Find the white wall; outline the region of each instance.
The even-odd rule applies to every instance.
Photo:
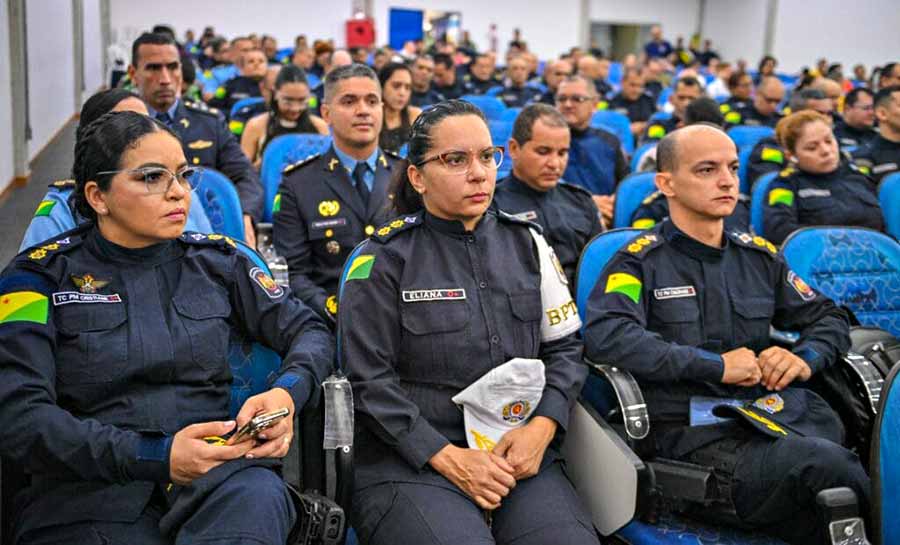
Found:
[[[83,0],[83,6],[84,80],[84,95],[85,99],[97,91],[102,85],[106,84],[103,68],[103,59],[104,55],[102,41],[101,21],[100,0]]]
[[[3,32],[0,36],[0,192],[2,192],[14,176],[13,156],[11,83],[9,45],[8,32]],[[8,9],[4,2],[0,7],[0,29],[9,29]]]
[[[674,45],[676,36],[683,36],[687,45],[691,35],[697,30],[697,19],[699,12],[699,0],[630,0],[626,2],[621,0],[590,0],[590,20],[595,23],[628,24],[639,24],[643,25],[658,24],[662,25],[664,36]],[[717,2],[719,0],[708,0],[707,5]],[[568,41],[574,42],[573,37],[569,36]]]
[[[554,58],[578,43],[579,37],[579,26],[580,0],[562,0],[525,2],[512,0],[372,0],[376,29],[376,42],[380,44],[387,43],[389,36],[389,8],[427,9],[441,11],[461,12],[461,29],[470,31],[470,37],[475,43],[479,50],[487,50],[489,46],[489,28],[492,23],[497,25],[497,40],[500,56],[505,54],[506,45],[512,38],[514,27],[522,30],[522,39],[528,43],[530,49],[542,59]]]
[[[764,47],[767,0],[707,0],[703,28],[704,37],[712,40],[713,48],[726,60],[734,62],[740,58],[748,60],[748,67],[755,68],[763,54]]]
[[[857,2],[847,2],[843,0],[817,0],[813,9],[810,3],[781,0],[779,4],[775,33],[774,56],[780,61],[779,69],[795,71],[804,66],[813,66],[818,58],[824,57],[831,61],[843,62],[845,75],[850,75],[854,63],[862,62],[870,70],[872,66],[900,60],[900,6],[896,0],[868,0]]]
[[[180,0],[113,0],[110,4],[110,19],[114,42],[125,42],[130,47],[130,42],[143,31],[149,31],[155,24],[168,24],[174,27],[179,40],[183,40],[184,30],[191,28],[198,37],[205,26],[213,26],[217,33],[229,38],[252,33],[269,34],[275,37],[280,47],[292,47],[297,34],[306,34],[310,43],[316,38],[333,38],[340,47],[345,41],[344,22],[352,16],[352,0],[329,0],[325,2],[310,0],[266,0],[260,3],[249,0],[188,1]]]
[[[75,112],[74,91],[74,62],[72,50],[73,38],[72,3],[56,0],[28,0],[26,14],[28,53],[29,107],[32,138],[28,147],[28,156],[31,160]]]

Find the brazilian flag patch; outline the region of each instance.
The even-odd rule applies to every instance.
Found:
[[[784,160],[784,156],[782,151],[774,148],[764,147],[761,153],[761,161],[771,162],[779,164],[783,164]]]
[[[52,210],[56,206],[56,201],[50,200],[45,200],[40,202],[35,212],[34,217],[42,217],[49,216]]]
[[[274,198],[272,212],[275,213],[280,212],[282,200],[282,196],[279,192]]]
[[[245,126],[243,122],[235,120],[231,120],[229,123],[229,130],[234,134],[240,136],[243,132]]]
[[[375,256],[371,255],[363,255],[355,258],[351,264],[345,281],[356,280],[363,280],[369,278],[372,268],[374,264]]]
[[[731,124],[740,124],[742,119],[741,114],[735,111],[730,111],[725,114],[725,121]]]
[[[216,90],[214,94],[215,98],[222,99],[226,97],[226,92],[225,88],[220,86]]]
[[[666,130],[662,125],[654,124],[648,130],[648,137],[655,139],[662,139],[666,134]]]
[[[0,324],[19,322],[30,322],[45,325],[48,319],[48,308],[49,310],[48,298],[44,295],[36,292],[28,291],[21,291],[4,294],[0,298]]]
[[[632,227],[639,229],[647,229],[652,228],[656,223],[654,219],[648,218],[643,218],[633,221]]]
[[[769,194],[768,202],[769,206],[773,206],[781,204],[791,207],[794,201],[794,193],[790,190],[782,188],[774,188]]]
[[[636,304],[639,303],[642,287],[642,282],[631,274],[625,273],[614,273],[609,276],[604,293],[618,293],[624,295],[630,299]]]

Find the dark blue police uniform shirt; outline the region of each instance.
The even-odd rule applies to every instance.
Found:
[[[895,142],[888,140],[879,134],[857,149],[852,155],[854,164],[859,167],[860,171],[873,178],[875,182],[880,182],[884,176],[897,172],[900,167],[900,142]]]
[[[582,187],[594,195],[609,195],[613,193],[618,182],[628,174],[628,166],[619,139],[611,133],[602,129],[590,127],[584,130],[570,129],[571,140],[568,163],[562,178],[568,182]]]

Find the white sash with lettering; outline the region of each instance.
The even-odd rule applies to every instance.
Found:
[[[569,291],[566,276],[553,250],[546,241],[543,236],[534,229],[529,229],[536,243],[540,259],[541,287],[543,314],[541,328],[541,341],[546,342],[555,341],[579,330],[582,324],[576,306]]]

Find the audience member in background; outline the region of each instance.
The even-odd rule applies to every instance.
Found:
[[[368,64],[368,50],[364,47],[353,47],[348,50],[354,63],[364,64]]]
[[[900,62],[890,62],[882,67],[878,77],[878,90],[900,85]]]
[[[644,49],[645,55],[649,58],[660,58],[665,59],[673,52],[673,48],[670,42],[664,40],[662,30],[659,25],[654,25],[651,29],[651,41],[644,45]]]
[[[702,66],[709,66],[712,60],[721,58],[715,50],[712,49],[711,40],[705,39],[703,42],[703,49],[697,52],[695,56]]]
[[[373,68],[376,72],[380,71],[383,67],[391,61],[391,56],[389,51],[385,48],[378,48],[375,52],[373,58]]]
[[[410,102],[413,106],[420,107],[437,103],[445,98],[432,88],[432,83],[434,75],[435,65],[434,60],[429,56],[423,55],[416,58],[412,63],[411,71],[412,77],[412,93]]]
[[[844,99],[843,117],[835,121],[834,133],[842,150],[849,148],[856,148],[867,143],[878,135],[874,128],[875,115],[874,108],[874,94],[867,88],[862,87],[851,90]]]
[[[668,201],[662,191],[656,191],[646,198],[630,219],[632,227],[645,229],[650,228],[663,221],[669,217],[669,210]],[[686,109],[683,122],[678,128],[691,125],[704,124],[724,128],[724,117],[718,107],[718,103],[709,97],[700,97],[690,103]],[[750,195],[738,194],[736,206],[731,214],[724,218],[726,231],[749,232],[750,228]],[[638,172],[656,171],[656,147],[645,153],[638,168]]]
[[[615,135],[603,129],[591,127],[590,122],[598,100],[597,94],[592,82],[582,76],[568,76],[560,84],[556,98],[557,106],[569,125],[571,138],[568,162],[563,177],[567,182],[581,186],[590,192],[607,225],[609,225],[613,214],[616,186],[628,173],[628,165],[619,140]]]
[[[331,63],[333,53],[335,52],[334,47],[327,42],[316,39],[313,46],[314,58],[313,66],[307,71],[321,80],[323,80]]]
[[[555,61],[549,62],[545,67],[543,77],[544,83],[547,89],[540,98],[540,102],[550,105],[555,105],[556,102],[555,97],[557,93],[560,82],[566,77],[572,75],[572,62],[560,59]]]
[[[227,64],[221,65],[216,67],[211,70],[211,76],[205,81],[202,94],[205,101],[210,101],[215,97],[218,89],[223,86],[230,80],[238,76],[240,72],[238,65],[242,56],[255,48],[253,42],[247,37],[240,36],[232,39],[228,47],[225,52],[217,61],[227,61]]]
[[[74,228],[86,220],[77,213],[71,202],[75,183],[72,178],[51,183],[47,192],[41,200],[19,246],[20,251]],[[75,144],[77,148],[85,127],[108,112],[130,111],[147,115],[149,110],[140,98],[119,88],[97,92],[84,103],[78,121]],[[213,231],[199,200],[193,200],[189,209],[185,230],[207,233]]]
[[[599,96],[605,100],[613,90],[612,86],[607,80],[609,72],[609,61],[604,59],[599,59],[593,56],[588,55],[579,59],[577,67],[578,74],[590,79],[594,84]]]
[[[329,134],[328,125],[320,118],[310,113],[308,105],[310,90],[306,77],[301,69],[292,65],[286,65],[279,73],[274,86],[274,93],[268,104],[268,111],[250,119],[243,131],[241,138],[241,148],[257,169],[261,167],[263,153],[270,142],[279,135],[296,133]]]
[[[445,53],[439,53],[434,56],[434,69],[433,90],[445,99],[456,99],[467,93],[461,77],[459,76],[452,56]]]
[[[624,114],[629,118],[632,136],[637,139],[644,131],[650,118],[657,110],[655,101],[651,95],[644,92],[643,77],[639,69],[626,69],[623,74],[620,93],[609,101],[608,109]]]
[[[682,124],[687,106],[692,102],[703,95],[703,91],[697,78],[692,76],[681,76],[676,83],[673,90],[668,99],[673,108],[672,116],[667,119],[654,120],[649,122],[640,143],[660,140],[667,134],[674,131]]]
[[[751,76],[747,72],[736,71],[728,78],[727,83],[730,96],[720,107],[723,114],[727,114],[732,111],[738,111],[751,105],[753,88],[753,81]]]
[[[256,172],[242,151],[239,142],[226,126],[223,115],[200,104],[190,103],[180,99],[180,92],[182,79],[180,57],[173,41],[164,35],[144,34],[135,40],[132,47],[132,62],[128,69],[130,77],[146,104],[150,115],[174,131],[181,140],[185,155],[192,166],[202,166],[216,169],[229,178],[237,189],[243,213],[245,228],[245,239],[251,247],[255,247],[254,223],[259,221],[263,212],[264,192]]]
[[[843,93],[842,89],[839,83],[831,79],[824,77],[818,77],[812,83],[808,88],[820,90],[825,95],[827,99],[831,101],[831,107],[832,115],[836,120],[840,118],[839,110],[841,100]]]
[[[327,67],[325,71],[325,75],[336,68],[353,64],[352,59],[346,50],[335,50],[328,56]],[[323,101],[325,89],[323,77],[318,85],[314,86],[312,90],[312,96],[310,99],[310,106],[314,114],[319,115],[320,111],[320,107]]]
[[[465,77],[465,86],[467,94],[483,95],[489,90],[500,85],[493,77],[495,68],[494,57],[485,53],[476,56],[469,67],[469,73]]]
[[[498,182],[493,201],[498,208],[521,219],[542,225],[542,233],[554,250],[567,277],[569,289],[574,293],[576,268],[583,248],[594,236],[603,230],[598,209],[589,192],[581,187],[559,180],[566,168],[569,153],[570,133],[566,119],[553,107],[543,104],[535,104],[525,107],[515,120],[512,136],[507,145],[513,162],[513,169],[510,176]]]
[[[308,47],[299,47],[295,49],[291,58],[291,62],[293,65],[298,67],[309,73],[314,63],[315,57],[313,51]]]
[[[511,59],[507,66],[507,71],[508,83],[503,89],[498,96],[508,108],[521,108],[540,99],[542,93],[538,88],[526,85],[529,77],[529,68],[526,59],[521,55]]]
[[[715,99],[726,98],[730,98],[731,94],[728,87],[728,82],[734,72],[731,64],[727,62],[718,63],[714,72],[715,78],[712,82],[707,85],[706,91],[709,96]]]
[[[261,48],[263,51],[269,64],[281,64],[276,58],[278,50],[278,45],[276,39],[269,35],[263,35],[261,39]]]
[[[226,116],[230,115],[231,107],[238,101],[246,98],[262,96],[261,84],[267,72],[268,66],[264,52],[258,48],[246,52],[238,58],[237,63],[239,75],[231,79],[216,89],[214,98],[208,101],[209,105],[222,111]]]
[[[382,90],[383,114],[383,121],[381,131],[379,135],[379,147],[383,150],[397,154],[403,145],[409,141],[411,125],[423,110],[410,104],[410,99],[412,91],[412,75],[410,69],[407,65],[399,63],[388,63],[378,74]]]
[[[749,125],[774,127],[782,117],[778,110],[779,105],[784,99],[785,92],[784,85],[777,77],[764,77],[757,87],[751,104],[739,109],[728,111],[725,115],[726,122],[731,126],[738,125]]]
[[[388,185],[399,159],[378,149],[378,140],[382,125],[383,112],[381,87],[374,71],[365,65],[353,64],[332,69],[325,79],[325,100],[322,106],[323,117],[332,129],[333,144],[325,153],[312,156],[286,168],[273,209],[274,219],[273,237],[277,253],[288,261],[291,291],[315,311],[334,324],[337,314],[338,282],[345,260],[358,243],[375,232],[375,227],[387,220]]]
[[[876,191],[876,185],[853,164],[842,163],[837,142],[832,131],[830,118],[814,111],[802,111],[790,115],[777,124],[776,135],[790,164],[772,182],[765,197],[763,214],[764,236],[776,244],[781,244],[790,233],[802,227],[819,225],[860,226],[883,231],[884,225]]]
[[[882,88],[875,96],[874,101],[875,114],[878,121],[879,134],[857,149],[853,154],[853,161],[865,173],[873,178],[876,182],[880,182],[884,176],[897,172],[900,167],[900,85]]]
[[[197,68],[194,63],[193,57],[189,54],[181,53],[180,58],[182,66],[182,77],[181,96],[188,100],[195,102],[202,102],[202,89],[196,82]]]
[[[759,62],[757,73],[754,77],[754,85],[759,86],[763,79],[775,76],[775,70],[777,66],[777,61],[772,55],[765,55]]]
[[[664,59],[658,58],[648,58],[645,63],[643,70],[645,92],[649,93],[653,98],[656,103],[665,87],[663,80],[665,73],[665,68]]]
[[[866,72],[866,67],[862,64],[856,64],[853,68],[853,83],[858,86],[868,86],[868,80]]]

